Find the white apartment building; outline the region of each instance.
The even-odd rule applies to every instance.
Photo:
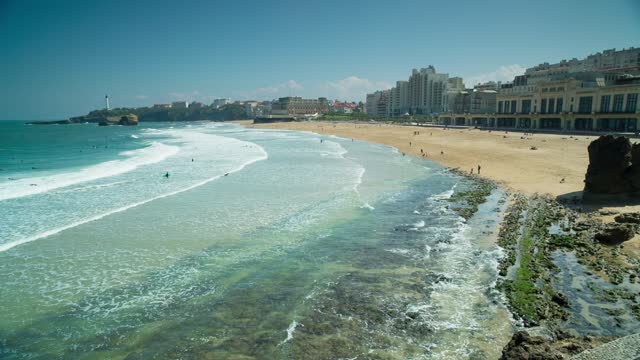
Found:
[[[383,90],[381,91],[377,91],[371,94],[367,94],[366,103],[366,111],[369,118],[378,118],[387,117],[389,113],[392,90]]]
[[[465,86],[462,77],[453,77],[448,79],[446,108],[445,111],[448,112],[463,112],[460,103],[460,97],[469,93],[465,90]],[[458,100],[458,106],[455,105]]]
[[[214,99],[212,103],[212,106],[216,108],[218,108],[220,107],[231,103],[231,100],[228,98],[221,98],[217,99]]]
[[[410,113],[417,115],[424,115],[445,112],[447,108],[447,96],[448,74],[438,74],[432,65],[418,70],[414,68],[408,82],[409,105]]]
[[[378,103],[382,94],[381,90],[376,92],[369,94],[366,95],[366,102],[365,109],[366,107],[366,112],[370,118],[374,118],[378,117]]]
[[[626,73],[640,75],[640,48],[632,48],[616,51],[616,48],[607,50],[590,55],[583,59],[579,59],[563,60],[555,64],[543,63],[527,69],[524,75],[528,77],[528,84],[534,84],[539,81],[543,81],[549,77],[568,76],[571,74],[583,72],[597,72]]]
[[[386,114],[388,117],[392,117],[401,116],[409,112],[409,81],[397,81],[396,86],[390,89],[388,104]]]

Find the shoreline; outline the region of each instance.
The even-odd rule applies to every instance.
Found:
[[[569,136],[550,134],[530,134],[481,131],[476,129],[441,129],[383,124],[314,122],[253,124],[249,121],[235,122],[247,127],[311,132],[361,140],[395,147],[404,153],[434,161],[477,183],[475,191],[453,194],[459,200],[468,205],[457,212],[464,218],[470,219],[489,194],[487,186],[499,186],[508,193],[508,206],[498,226],[497,244],[506,251],[499,263],[500,278],[496,287],[505,297],[507,306],[519,324],[515,324],[513,337],[503,350],[502,358],[523,358],[530,355],[545,356],[571,356],[640,330],[640,299],[631,295],[640,282],[640,235],[619,246],[605,246],[593,240],[594,234],[613,221],[613,214],[640,210],[638,205],[610,201],[587,205],[579,201],[571,206],[562,203],[564,198],[581,197],[584,176],[588,164],[587,147],[594,136]],[[600,330],[589,330],[582,313],[585,300],[599,310],[587,316],[589,321],[595,320]],[[567,287],[558,277],[560,273],[584,278],[578,288]],[[481,177],[474,171],[464,171],[475,163],[482,164]],[[433,152],[438,147],[443,148],[443,154]],[[492,153],[495,159],[486,163]]]
[[[317,121],[282,123],[254,124],[250,121],[235,121],[234,123],[253,128],[308,131],[324,135],[333,135],[392,146],[407,154],[431,160],[449,168],[468,173],[473,169],[473,175],[477,175],[477,165],[481,166],[481,176],[494,181],[511,190],[530,195],[535,193],[559,196],[582,192],[584,177],[588,163],[587,146],[594,137],[584,135],[534,134],[525,136],[519,132],[482,130],[476,129],[437,128],[408,125],[395,125],[360,122],[349,123],[343,122]]]

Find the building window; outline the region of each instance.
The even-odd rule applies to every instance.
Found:
[[[540,113],[544,113],[543,114],[547,112],[547,99],[545,98],[541,100],[541,104]]]
[[[498,104],[498,113],[502,113],[503,111],[503,101],[499,101]]]
[[[542,91],[543,93],[548,92],[548,88],[543,88]]]
[[[522,103],[522,110],[521,112],[526,114],[531,112],[531,100],[523,100]]]
[[[511,113],[516,113],[517,103],[517,101],[516,100],[512,100],[511,103]]]
[[[548,101],[548,113],[555,113],[555,100],[554,98],[550,98]]]
[[[583,97],[579,97],[578,112],[581,113],[591,113],[592,111],[592,107],[593,97],[591,96],[585,96]]]
[[[618,95],[614,95],[613,102],[613,108],[612,112],[617,113],[619,113],[623,111],[623,101],[624,95],[622,94],[616,94]]]
[[[635,94],[629,94],[627,95],[626,112],[630,113],[634,113],[636,112],[638,93],[633,93]]]
[[[561,113],[563,110],[563,98],[557,98],[556,103],[556,111],[557,113]]]
[[[608,113],[609,111],[611,99],[611,96],[609,95],[604,95],[601,97],[600,112],[603,113]]]

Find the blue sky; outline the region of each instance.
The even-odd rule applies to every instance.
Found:
[[[433,64],[438,71],[464,77],[468,86],[477,80],[507,80],[525,68],[545,61],[554,62],[564,58],[581,57],[604,49],[640,46],[640,0],[579,1],[538,0],[378,1],[248,1],[150,1],[0,0],[0,119],[57,119],[84,114],[103,105],[103,96],[109,93],[113,107],[148,105],[180,99],[210,102],[214,97],[229,97],[233,99],[268,99],[290,95],[362,100],[365,92],[390,86],[397,80],[406,80],[411,70]]]

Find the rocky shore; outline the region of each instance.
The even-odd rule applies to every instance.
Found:
[[[500,278],[497,285],[516,321],[513,337],[503,350],[502,359],[568,359],[585,351],[605,344],[619,337],[640,331],[640,294],[634,289],[640,289],[640,260],[633,252],[624,251],[624,242],[634,237],[640,230],[640,213],[583,212],[577,204],[564,204],[548,196],[528,196],[518,193],[508,194],[509,204],[498,233],[498,244],[506,251],[499,264]],[[497,185],[491,181],[453,170],[473,183],[467,190],[456,192],[450,199],[453,209],[466,219],[471,218],[485,199]],[[574,281],[567,289],[562,278],[585,277],[580,282]],[[574,259],[576,270],[560,267]],[[602,221],[603,215],[615,217],[613,222]],[[600,325],[588,327],[584,318]]]
[[[510,309],[521,325],[509,344],[504,348],[503,359],[562,359],[611,340],[628,331],[640,331],[640,296],[637,291],[640,268],[638,258],[631,253],[622,251],[625,241],[633,237],[638,231],[636,214],[620,214],[613,223],[605,223],[600,218],[600,213],[584,213],[576,211],[548,197],[540,196],[526,197],[516,193],[507,212],[498,237],[499,245],[507,252],[499,265],[501,277],[498,286],[505,295]],[[572,281],[569,286],[562,285],[562,278],[583,277],[580,282]],[[574,273],[571,267],[559,268],[573,257],[577,262]]]

